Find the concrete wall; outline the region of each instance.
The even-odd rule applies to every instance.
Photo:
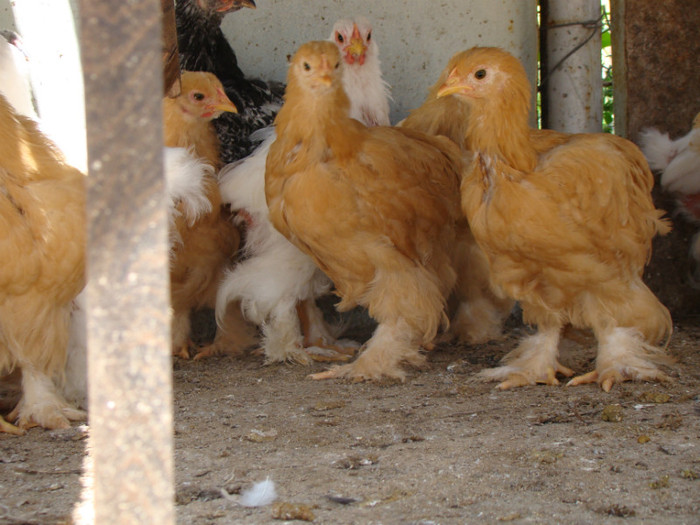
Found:
[[[287,65],[286,57],[308,40],[328,38],[335,20],[364,14],[374,25],[373,36],[379,45],[385,78],[391,85],[394,101],[392,105],[392,120],[397,121],[422,102],[429,86],[434,82],[450,56],[456,52],[477,45],[505,47],[524,61],[532,83],[536,79],[537,48],[536,0],[443,0],[439,1],[411,0],[400,2],[391,0],[257,0],[257,10],[244,9],[225,17],[222,27],[238,56],[242,69],[248,76],[285,81]],[[0,0],[0,28],[15,28],[11,6],[13,0]]]
[[[308,40],[327,39],[336,19],[365,15],[373,24],[373,36],[378,44],[385,78],[393,87],[392,118],[394,122],[406,116],[409,111],[422,103],[429,86],[433,84],[451,56],[456,52],[476,45],[505,47],[525,62],[531,81],[535,81],[537,58],[536,0],[430,0],[408,0],[400,2],[392,0],[257,0],[257,10],[244,9],[225,17],[222,27],[238,56],[242,70],[249,76],[285,81],[287,65],[286,57]]]
[[[364,14],[374,25],[373,36],[379,45],[385,79],[391,84],[394,101],[392,105],[392,122],[405,117],[409,111],[422,103],[428,88],[437,78],[449,58],[456,52],[476,45],[504,47],[523,60],[532,83],[536,79],[537,44],[536,0],[430,0],[408,0],[401,2],[384,0],[257,0],[257,10],[244,9],[225,17],[222,27],[238,56],[241,68],[248,76],[285,81],[287,65],[286,57],[308,40],[328,38],[335,20]],[[11,6],[13,0],[0,0],[0,28],[14,28]]]

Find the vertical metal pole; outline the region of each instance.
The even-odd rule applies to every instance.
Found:
[[[88,355],[91,446],[94,456],[94,506],[96,523],[145,523],[163,525],[174,523],[172,415],[172,386],[170,357],[167,228],[162,167],[162,83],[161,0],[131,0],[123,3],[110,0],[80,0],[81,51],[85,84],[89,175],[87,201],[88,227]]]
[[[547,106],[544,113],[548,119],[543,126],[565,132],[600,132],[602,128],[602,95],[600,26],[596,24],[600,17],[600,0],[549,0],[547,4],[546,19],[542,20],[548,33],[546,39],[547,46],[545,54],[547,58],[546,83],[543,93],[543,103]]]

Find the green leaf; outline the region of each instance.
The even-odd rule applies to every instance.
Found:
[[[604,49],[608,47],[611,47],[612,44],[611,39],[611,33],[608,31],[606,31],[601,34],[601,47]]]

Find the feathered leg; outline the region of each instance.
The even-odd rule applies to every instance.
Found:
[[[596,334],[599,342],[595,370],[586,374],[576,377],[569,381],[568,386],[573,386],[590,383],[597,382],[604,391],[608,392],[616,382],[621,382],[629,380],[652,380],[663,381],[669,378],[659,370],[655,363],[671,360],[663,354],[663,349],[646,343],[641,333],[633,328],[626,328],[616,327]]]
[[[56,387],[51,378],[30,366],[24,365],[22,369],[22,386],[23,394],[21,400],[12,412],[8,415],[8,419],[17,421],[19,428],[25,429],[37,425],[49,429],[58,429],[70,427],[70,421],[86,420],[86,413],[68,404],[57,391]]]
[[[355,354],[360,345],[356,341],[346,340],[338,340],[332,329],[323,318],[323,314],[313,299],[308,299],[298,303],[296,308],[304,337],[303,345],[313,360],[318,361],[347,361]]]
[[[551,327],[540,327],[536,334],[525,337],[516,348],[503,358],[504,366],[482,371],[479,375],[484,378],[492,380],[504,380],[497,387],[502,390],[521,386],[539,384],[558,385],[560,381],[556,379],[557,372],[568,377],[573,375],[573,371],[558,362],[560,329],[559,325]]]
[[[514,305],[514,301],[509,298],[497,296],[491,288],[488,261],[485,255],[474,239],[467,224],[463,222],[459,227],[455,255],[455,265],[458,275],[454,295],[460,303],[451,321],[450,327],[444,338],[449,339],[456,337],[461,341],[470,344],[479,344],[502,338],[503,325]]]
[[[415,334],[405,322],[399,321],[390,323],[386,322],[379,324],[370,340],[366,343],[365,348],[353,363],[334,367],[324,372],[313,374],[309,377],[317,380],[339,378],[349,378],[356,382],[368,380],[378,380],[384,377],[405,380],[405,373],[400,366],[403,362],[416,367],[425,366],[426,357],[420,353],[420,343],[421,337]]]
[[[225,354],[234,355],[240,355],[248,348],[258,344],[256,329],[251,324],[247,322],[242,313],[241,308],[240,301],[234,301],[227,305],[223,319],[218,320],[216,334],[213,342],[209,345],[201,347],[193,360],[199,360],[208,357]]]
[[[191,325],[189,314],[189,311],[177,310],[174,308],[171,324],[172,354],[183,359],[189,359],[189,348],[191,345],[191,341],[189,337]]]
[[[270,314],[267,321],[262,324],[263,340],[263,346],[266,364],[277,362],[293,362],[306,365],[311,364],[311,357],[303,350],[303,339],[296,308],[296,300],[292,298],[286,298],[276,304]]]

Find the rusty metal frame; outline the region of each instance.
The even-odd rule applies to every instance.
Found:
[[[174,523],[172,380],[170,350],[167,227],[162,160],[162,101],[163,87],[162,0],[133,0],[125,3],[108,0],[80,0],[80,38],[85,87],[88,155],[87,215],[88,221],[88,348],[91,453],[94,457],[94,503],[96,523]]]

